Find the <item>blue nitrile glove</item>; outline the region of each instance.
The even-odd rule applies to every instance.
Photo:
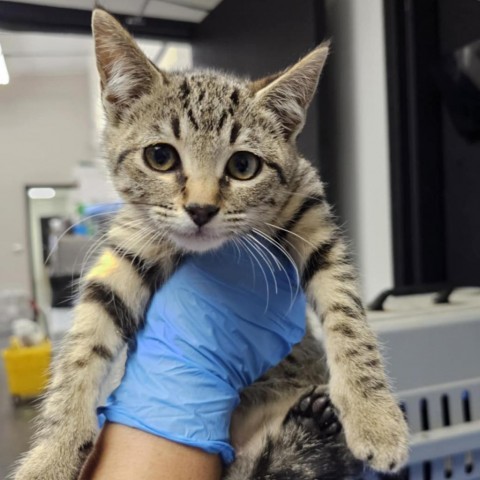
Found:
[[[305,296],[298,286],[298,278],[290,262],[274,247],[262,241],[262,247],[254,243],[261,240],[256,239],[253,243],[262,253],[249,246],[256,259],[244,248],[240,251],[230,243],[215,252],[191,255],[154,296],[146,317],[146,326],[138,333],[136,346],[130,349],[125,373],[122,382],[99,411],[109,421],[126,425],[181,443],[197,447],[211,453],[219,453],[226,464],[234,460],[234,452],[229,442],[229,429],[231,414],[239,402],[239,392],[281,361],[302,338],[305,331]],[[277,258],[282,268],[273,260],[272,254]],[[274,271],[273,278],[268,262]]]

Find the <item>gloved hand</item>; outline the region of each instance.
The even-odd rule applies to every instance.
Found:
[[[298,277],[290,262],[277,248],[259,238],[262,247],[252,241],[260,251],[255,251],[252,245],[241,250],[230,243],[216,251],[190,256],[154,296],[146,316],[146,325],[137,335],[136,347],[130,349],[123,381],[99,411],[109,421],[126,425],[184,444],[197,447],[211,453],[219,453],[226,464],[234,460],[234,452],[229,442],[229,428],[231,414],[239,402],[239,392],[281,361],[303,337],[305,330],[305,297],[299,286]]]

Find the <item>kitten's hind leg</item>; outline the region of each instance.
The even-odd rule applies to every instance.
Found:
[[[258,433],[254,442],[241,453],[226,475],[226,480],[315,480],[320,478],[324,480],[345,480],[355,478],[362,470],[364,464],[354,458],[346,445],[340,422],[331,403],[327,390],[320,387],[308,391],[297,400],[284,417],[280,428],[265,428],[260,441]]]
[[[298,425],[303,425],[308,431],[322,439],[327,440],[327,439],[338,440],[342,427],[332,404],[326,388],[316,387],[301,397],[298,401],[291,409],[285,419],[285,423],[292,422]]]

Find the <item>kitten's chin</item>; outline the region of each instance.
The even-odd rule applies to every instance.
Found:
[[[211,237],[199,235],[190,236],[171,234],[172,240],[179,248],[188,252],[196,252],[200,253],[219,248],[226,240],[226,238],[218,237]]]

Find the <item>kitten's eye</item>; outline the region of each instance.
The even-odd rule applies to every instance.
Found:
[[[149,167],[160,172],[167,172],[172,170],[179,166],[180,162],[179,154],[174,147],[168,144],[161,143],[146,147],[144,150],[144,160]]]
[[[226,174],[231,177],[238,180],[249,180],[256,176],[260,172],[261,162],[259,158],[251,152],[241,151],[233,154],[228,161],[226,167]]]

